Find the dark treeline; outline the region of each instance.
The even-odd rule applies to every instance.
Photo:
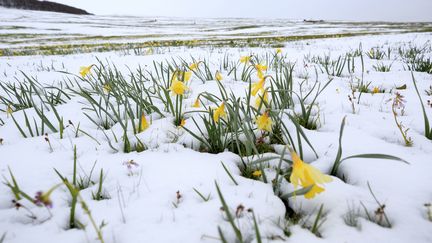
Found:
[[[62,4],[47,1],[29,0],[0,0],[0,6],[11,8],[23,9],[32,10],[48,11],[75,14],[91,14],[87,12],[87,11],[73,7]]]

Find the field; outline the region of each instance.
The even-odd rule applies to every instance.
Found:
[[[34,12],[0,9],[0,215],[0,243],[43,242],[226,242],[326,242],[330,243],[345,242],[432,242],[432,127],[432,23],[381,23],[298,21],[279,19],[198,19],[158,17],[100,16],[79,17],[70,15]]]

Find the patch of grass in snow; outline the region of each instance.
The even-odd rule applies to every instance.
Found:
[[[377,47],[373,47],[375,48],[371,48],[367,53],[366,51],[366,56],[367,56],[371,59],[380,60],[384,59],[387,55],[387,53],[390,53],[390,51],[386,52],[381,50],[381,48]],[[388,56],[390,56],[389,54]]]
[[[381,62],[380,62],[375,65],[373,65],[373,69],[378,72],[390,72],[391,70],[391,68],[392,64],[387,64],[387,65]]]
[[[432,47],[430,42],[426,42],[423,46],[419,46],[411,45],[407,47],[400,47],[398,50],[400,56],[405,63],[407,67],[407,69],[411,71],[424,72],[432,74],[432,60],[429,56],[432,51]]]
[[[322,73],[327,73],[327,75],[337,77],[341,77],[345,68],[348,62],[351,66],[348,65],[348,70],[352,70],[353,68],[354,63],[351,56],[347,54],[344,55],[338,56],[338,58],[334,60],[332,60],[330,55],[318,56],[309,57],[309,61],[318,65]]]
[[[215,47],[283,47],[285,42],[294,41],[333,38],[340,38],[367,35],[377,35],[391,33],[395,33],[383,31],[381,32],[361,32],[329,34],[303,35],[277,36],[254,36],[248,37],[246,36],[238,37],[205,39],[207,38],[198,39],[174,40],[156,40],[136,42],[121,43],[109,42],[100,44],[94,43],[79,43],[61,44],[55,45],[51,44],[45,45],[4,48],[0,49],[3,56],[16,56],[39,55],[65,55],[81,53],[117,51],[123,51],[128,49],[143,48],[174,47],[189,47],[187,48],[208,46]],[[419,29],[401,30],[401,33],[422,32],[431,32],[432,29],[426,27]],[[34,39],[34,35],[22,34],[25,37]],[[87,41],[91,41],[93,37],[84,37]],[[16,40],[16,34],[10,34]],[[106,39],[111,37],[102,37]],[[115,36],[111,38],[117,38]]]

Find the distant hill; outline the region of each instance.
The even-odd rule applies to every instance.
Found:
[[[30,0],[0,0],[0,6],[11,8],[24,9],[31,10],[48,11],[65,13],[85,15],[91,14],[84,10],[66,5],[53,2],[46,1]]]

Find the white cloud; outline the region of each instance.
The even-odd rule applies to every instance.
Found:
[[[373,21],[432,21],[432,0],[259,0],[216,0],[212,1],[198,0],[118,0],[114,1],[102,0],[52,0],[62,3],[82,8],[96,14],[119,15],[171,16],[190,17],[249,17],[272,18],[311,19],[342,20]]]

